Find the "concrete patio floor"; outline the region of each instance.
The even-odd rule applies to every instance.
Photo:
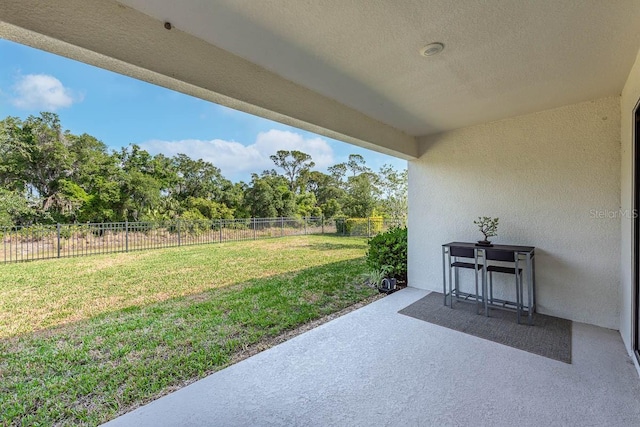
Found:
[[[210,376],[110,422],[107,426],[374,426],[513,426],[640,426],[640,378],[624,348],[618,332],[578,323],[573,325],[573,365],[566,364],[401,315],[396,312],[426,295],[426,291],[408,288],[330,322]]]

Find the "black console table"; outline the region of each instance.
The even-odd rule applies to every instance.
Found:
[[[505,307],[505,303],[514,304],[506,301],[500,301],[501,304],[495,304],[495,300],[487,298],[487,261],[486,250],[503,255],[501,258],[513,260],[516,272],[520,268],[521,262],[525,263],[524,270],[526,274],[527,292],[528,297],[526,306],[529,324],[532,324],[535,310],[536,295],[535,286],[535,247],[529,246],[505,245],[481,246],[474,243],[464,242],[453,242],[442,245],[443,279],[443,287],[445,304],[449,295],[452,307],[454,297],[458,299],[469,299],[484,304],[485,315],[489,315],[489,307],[501,308]],[[456,253],[464,253],[463,258],[473,258],[473,265],[476,275],[476,282],[478,271],[482,276],[482,295],[459,292],[457,288],[457,277],[454,285],[451,272],[452,258],[452,250]],[[462,256],[454,256],[454,262]]]

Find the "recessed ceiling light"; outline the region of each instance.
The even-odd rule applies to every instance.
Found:
[[[423,56],[427,57],[436,55],[440,53],[444,48],[444,44],[439,42],[435,42],[427,45],[420,49],[420,54]]]

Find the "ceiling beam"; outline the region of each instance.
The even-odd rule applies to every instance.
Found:
[[[0,37],[54,53],[249,113],[359,146],[409,160],[418,157],[418,145],[415,138],[343,104],[297,84],[176,28],[166,29],[164,23],[111,0],[59,0],[48,2],[36,0],[1,0],[0,5]]]

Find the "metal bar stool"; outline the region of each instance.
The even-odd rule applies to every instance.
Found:
[[[518,254],[514,254],[509,252],[499,251],[493,251],[488,248],[485,252],[485,256],[487,261],[491,260],[496,261],[509,262],[514,263],[514,267],[509,267],[493,265],[487,265],[487,272],[489,275],[489,296],[488,301],[485,299],[485,309],[488,314],[488,307],[489,301],[494,307],[496,301],[500,303],[504,309],[508,304],[513,304],[512,302],[504,300],[498,300],[493,298],[493,285],[492,274],[494,273],[510,274],[515,276],[516,292],[516,304],[517,322],[520,324],[523,305],[522,269],[518,267]]]
[[[451,247],[449,249],[449,282],[451,289],[450,296],[451,294],[451,308],[453,308],[453,301],[454,293],[458,300],[462,294],[467,299],[471,297],[475,298],[479,312],[481,309],[481,301],[479,293],[478,272],[484,268],[483,264],[478,263],[476,257],[474,248]],[[475,284],[475,295],[460,292],[459,287],[459,268],[470,269],[474,270]],[[467,262],[459,261],[458,258],[469,258],[474,259],[474,262]],[[454,272],[454,282],[451,281],[451,272],[452,268]],[[484,290],[484,273],[482,276]],[[451,262],[451,257],[453,257],[453,262]]]

